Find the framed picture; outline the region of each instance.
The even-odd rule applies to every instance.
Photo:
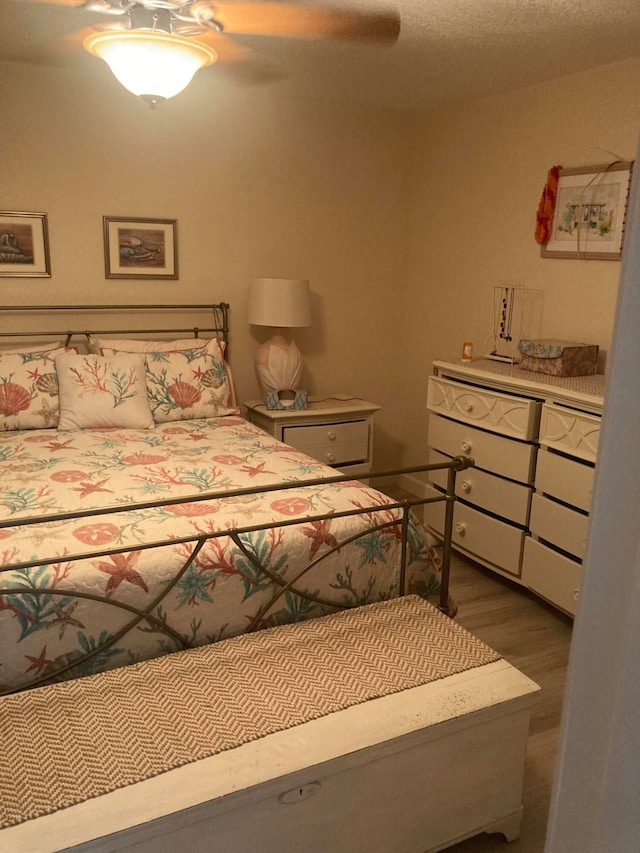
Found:
[[[616,260],[621,259],[628,198],[633,162],[617,162],[609,165],[560,170],[555,208],[549,241],[542,248],[541,257]]]
[[[105,270],[106,278],[149,279],[178,279],[177,230],[177,220],[165,220],[141,218],[122,218],[105,216],[103,220],[105,251]]]
[[[47,218],[46,213],[0,212],[0,277],[51,277],[48,237]]]

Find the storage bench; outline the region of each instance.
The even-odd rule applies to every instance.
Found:
[[[540,688],[466,631],[421,599],[408,596],[305,622],[267,630],[74,681],[4,697],[0,702],[0,720],[7,745],[0,782],[1,815],[0,850],[15,853],[75,849],[85,851],[193,851],[283,853],[373,853],[437,851],[481,831],[501,832],[510,840],[519,835],[524,765],[530,713]],[[46,801],[54,788],[59,801]]]

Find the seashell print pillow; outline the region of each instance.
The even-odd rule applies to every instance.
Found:
[[[58,347],[51,349],[41,349],[27,348],[23,350],[9,350],[0,352],[0,431],[12,430],[54,428],[58,426],[59,410],[58,382],[55,366],[55,356],[65,353],[66,347]],[[76,348],[70,348],[74,353]]]
[[[195,340],[190,340],[192,347],[173,350],[163,348],[144,352],[149,403],[156,423],[190,419],[219,417],[238,413],[228,367],[223,357],[219,341],[214,338],[207,341],[205,345],[193,346]],[[114,351],[104,347],[101,352],[108,354]]]
[[[60,403],[59,430],[119,428],[148,429],[155,425],[148,403],[144,357],[140,354],[118,353],[110,357],[93,354],[64,353],[56,357],[55,364],[58,378]]]
[[[149,403],[156,423],[190,419],[219,417],[238,413],[238,409],[234,406],[223,358],[215,359],[206,348],[199,350],[145,353],[146,374]]]

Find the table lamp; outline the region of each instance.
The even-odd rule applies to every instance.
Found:
[[[280,330],[311,325],[311,302],[308,279],[255,278],[250,284],[248,318],[250,324],[271,327]],[[259,347],[256,353],[256,372],[261,390],[267,398],[267,406],[271,408],[306,408],[306,393],[298,391],[302,368],[302,357],[297,345],[278,332]]]

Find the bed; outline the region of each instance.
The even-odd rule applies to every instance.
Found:
[[[441,555],[411,513],[412,502],[394,501],[368,485],[357,482],[271,438],[242,418],[236,405],[228,361],[228,304],[209,306],[112,306],[101,310],[110,316],[155,308],[157,313],[206,310],[213,319],[212,325],[154,330],[169,341],[148,341],[149,329],[98,329],[42,334],[55,343],[24,345],[25,332],[8,332],[22,342],[0,354],[0,687],[5,693],[99,672],[282,623],[294,622],[414,592],[451,612],[448,584],[449,534]],[[8,309],[27,315],[101,311],[99,306]],[[458,459],[452,466],[447,505],[452,507],[455,469],[468,463]]]

